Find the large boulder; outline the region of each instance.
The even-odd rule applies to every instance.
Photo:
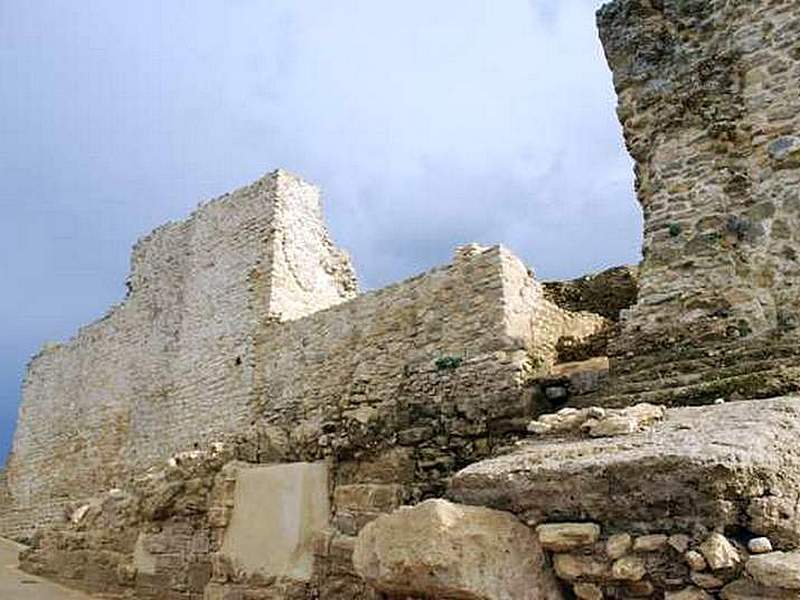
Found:
[[[709,529],[745,527],[756,535],[765,535],[784,550],[800,544],[800,517],[795,500],[800,484],[800,454],[796,450],[800,432],[800,398],[786,398],[667,410],[665,418],[650,429],[618,437],[599,439],[579,438],[555,440],[544,437],[534,438],[509,455],[474,463],[452,478],[447,497],[457,502],[490,507],[515,513],[530,525],[551,521],[593,521],[607,528],[624,530],[634,524],[646,523],[653,531],[685,530],[695,524]]]
[[[418,596],[464,600],[554,600],[562,598],[554,576],[545,563],[543,552],[534,533],[510,514],[485,508],[464,506],[437,499],[426,501],[414,507],[404,507],[389,515],[382,516],[364,527],[357,539],[353,560],[356,571],[377,590],[392,597]]]

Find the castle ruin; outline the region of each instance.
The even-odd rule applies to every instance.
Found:
[[[645,214],[644,262],[567,282],[541,283],[507,248],[467,245],[456,250],[452,263],[378,291],[360,294],[349,259],[327,236],[317,189],[282,170],[200,207],[186,220],[159,228],[135,245],[127,299],[66,343],[46,346],[30,363],[11,456],[0,480],[0,534],[29,543],[22,567],[104,598],[161,600],[382,599],[536,600],[652,598],[670,600],[800,598],[800,398],[790,395],[800,389],[798,266],[800,187],[800,7],[792,0],[613,0],[598,12],[599,29],[619,97],[619,115],[636,168],[637,192]]]

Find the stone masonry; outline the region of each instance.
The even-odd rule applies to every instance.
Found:
[[[547,408],[528,383],[556,363],[562,338],[582,342],[608,327],[610,320],[596,314],[566,310],[546,299],[544,289],[519,260],[503,247],[464,246],[457,251],[453,263],[384,289],[354,297],[355,281],[348,262],[326,237],[314,188],[280,172],[202,207],[185,222],[163,227],[137,245],[127,301],[67,344],[47,349],[33,360],[26,382],[2,514],[4,534],[32,541],[35,548],[22,562],[29,569],[90,591],[149,598],[233,597],[250,589],[282,595],[324,593],[325,597],[356,598],[369,593],[349,562],[355,536],[372,519],[401,505],[443,494],[449,475],[472,462],[490,456],[524,436],[529,420]],[[316,500],[325,513],[325,528],[297,513],[292,530],[266,521],[248,525],[243,514],[256,514],[270,493],[287,499],[281,513]],[[249,555],[247,550],[294,537],[299,545],[270,553],[295,558],[269,562]],[[258,469],[286,465],[284,483],[259,483]],[[312,485],[295,480],[313,465],[320,465]]]
[[[525,265],[504,247],[460,246],[451,263],[384,289],[359,295],[351,266],[326,233],[316,189],[281,171],[199,208],[188,220],[160,228],[135,247],[128,299],[66,344],[46,347],[29,365],[12,456],[0,477],[0,533],[30,543],[21,556],[22,568],[111,600],[563,600],[800,600],[800,396],[798,262],[800,212],[800,5],[789,0],[614,0],[597,12],[600,34],[613,75],[626,142],[636,163],[637,193],[645,215],[644,262],[564,282],[538,283]]]
[[[142,470],[157,460],[250,424],[248,408],[254,400],[258,380],[256,335],[270,322],[295,319],[354,297],[357,283],[347,256],[333,246],[324,227],[317,189],[279,170],[253,184],[201,206],[188,220],[162,226],[134,246],[128,297],[100,320],[84,328],[69,343],[48,345],[32,360],[24,384],[23,399],[7,473],[8,489],[14,500],[4,519],[6,533],[25,536],[34,523],[40,525],[62,517],[63,507],[77,496],[114,487],[126,473]]]
[[[622,385],[607,391],[610,404],[625,404],[654,381],[667,380],[674,393],[657,401],[701,402],[738,392],[741,396],[767,396],[800,389],[799,373],[778,368],[797,364],[797,334],[800,323],[800,263],[797,255],[800,227],[800,100],[796,89],[800,78],[800,15],[795,1],[659,0],[615,0],[598,11],[599,30],[619,98],[618,112],[628,148],[636,163],[636,189],[646,220],[638,302],[623,320],[622,334],[612,346],[612,374]],[[768,356],[782,361],[764,364]]]

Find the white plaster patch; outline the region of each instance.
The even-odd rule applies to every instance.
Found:
[[[315,534],[326,527],[329,521],[328,470],[326,463],[297,463],[240,469],[237,475],[233,512],[223,540],[222,551],[235,565],[249,574],[258,573],[265,575],[286,576],[302,580],[310,580],[313,563],[313,539]]]
[[[145,534],[140,533],[134,548],[133,557],[133,564],[138,572],[151,575],[156,573],[156,557],[148,551],[144,546],[143,539]]]

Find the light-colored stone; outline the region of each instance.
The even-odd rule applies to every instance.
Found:
[[[734,545],[723,535],[718,533],[711,533],[699,547],[699,550],[705,559],[709,567],[713,570],[729,569],[734,568],[741,562],[741,555]]]
[[[701,571],[705,570],[708,566],[706,560],[701,553],[695,550],[690,550],[685,553],[685,560],[690,569],[694,571]]]
[[[610,536],[606,542],[606,554],[613,560],[620,558],[626,554],[632,548],[632,537],[626,533],[621,533]]]
[[[652,534],[650,535],[640,536],[635,539],[634,544],[634,551],[641,552],[653,552],[661,549],[665,547],[668,540],[668,536],[661,534]]]
[[[615,561],[612,566],[611,574],[614,579],[625,581],[640,581],[647,573],[646,567],[643,560],[637,556],[626,556]]]
[[[747,544],[748,550],[751,554],[763,554],[768,553],[773,551],[773,548],[771,542],[768,538],[764,537],[759,537],[750,539]]]
[[[600,527],[593,523],[548,523],[537,526],[536,531],[539,541],[544,549],[555,552],[566,552],[593,544],[597,541],[600,535]]]
[[[637,422],[635,418],[629,416],[619,415],[611,415],[598,420],[594,420],[587,428],[590,436],[597,438],[631,434],[637,430]]]
[[[556,554],[553,558],[554,569],[558,577],[569,581],[573,581],[583,578],[601,578],[608,575],[609,571],[609,564],[591,555],[567,554]]]
[[[593,522],[613,524],[613,529],[634,531],[638,524],[652,522],[654,515],[664,515],[667,506],[673,522],[704,523],[707,529],[748,526],[750,522],[742,523],[742,508],[764,495],[764,481],[769,481],[774,496],[791,498],[800,482],[800,456],[792,450],[800,434],[800,398],[789,397],[749,402],[731,402],[721,406],[686,407],[667,410],[664,420],[657,427],[616,439],[535,439],[504,455],[472,464],[452,476],[447,496],[462,503],[501,507],[512,506],[526,523],[540,523],[564,519],[563,515],[578,515]],[[787,505],[783,511],[762,512],[759,531],[773,539],[779,533],[785,541],[800,540],[793,507]]]
[[[231,519],[223,539],[221,553],[247,573],[269,576],[287,576],[301,580],[310,579],[312,572],[314,539],[327,526],[329,518],[328,487],[328,470],[325,463],[295,463],[282,465],[239,468],[236,475],[235,498]]]
[[[91,504],[84,504],[74,510],[70,517],[71,522],[74,524],[79,524],[83,519],[91,508]]]
[[[800,600],[800,591],[794,591],[785,589],[765,587],[754,582],[748,578],[741,578],[725,586],[720,593],[720,597],[724,600]]]
[[[382,516],[365,526],[359,534],[353,556],[353,563],[357,572],[379,591],[387,594],[436,597],[449,597],[479,600],[504,600],[513,598],[522,600],[561,599],[556,582],[545,563],[543,552],[534,533],[510,514],[485,508],[458,505],[442,500],[428,500],[414,507],[404,507],[389,515]]]
[[[604,596],[602,589],[598,585],[590,583],[578,583],[573,586],[573,590],[576,597],[581,600],[603,600]]]
[[[750,557],[745,566],[747,573],[758,583],[767,587],[774,587],[800,591],[800,550],[792,552],[774,552]]]
[[[132,560],[133,566],[138,572],[149,575],[153,575],[156,573],[157,563],[156,557],[146,549],[144,541],[145,536],[141,533],[137,539],[134,549]]]

